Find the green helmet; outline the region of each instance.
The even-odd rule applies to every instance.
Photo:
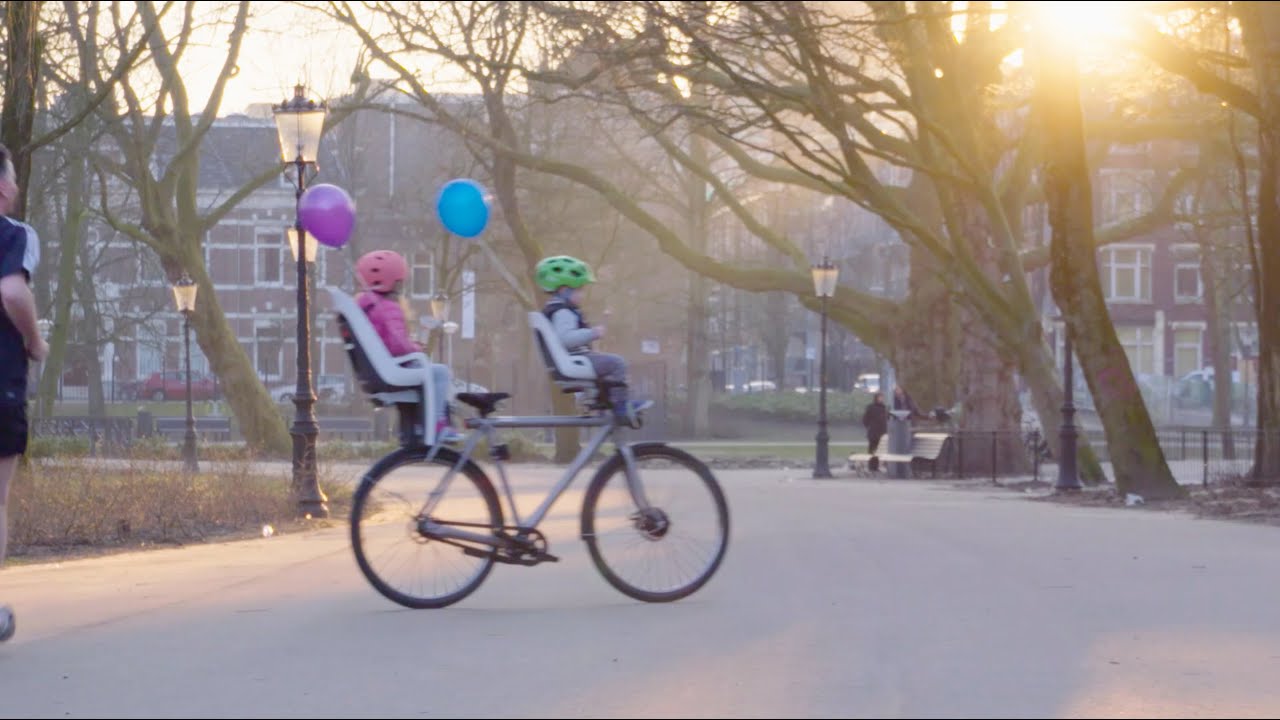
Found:
[[[544,258],[535,266],[535,282],[543,290],[547,292],[555,292],[559,287],[566,286],[576,289],[595,281],[594,276],[589,266],[582,261],[572,257],[563,255]]]

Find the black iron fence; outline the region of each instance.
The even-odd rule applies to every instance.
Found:
[[[1001,479],[1016,476],[1030,476],[1051,482],[1056,476],[1057,465],[1048,441],[1036,431],[966,430],[952,431],[945,447],[936,462],[918,459],[911,464],[916,476]],[[1255,469],[1255,453],[1262,435],[1260,431],[1248,428],[1216,429],[1197,427],[1163,427],[1155,431],[1167,462],[1176,479],[1183,484],[1201,483],[1208,484],[1224,480],[1249,478]],[[1102,430],[1081,431],[1082,440],[1086,438],[1101,462],[1110,462],[1108,447]],[[1272,442],[1280,443],[1280,433],[1271,433]]]

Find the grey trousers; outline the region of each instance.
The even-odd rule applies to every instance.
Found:
[[[627,367],[626,360],[618,355],[609,353],[587,352],[587,356],[595,371],[598,379],[614,382],[627,382]],[[628,389],[624,387],[612,387],[609,392],[609,400],[618,412],[625,411],[626,403],[628,399]]]

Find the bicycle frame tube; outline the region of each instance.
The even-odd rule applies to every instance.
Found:
[[[538,507],[526,521],[521,519],[503,461],[493,458],[516,528],[534,529],[544,520],[550,509],[594,455],[616,430],[614,419],[604,415],[575,417],[547,416],[473,418],[466,420],[465,425],[472,430],[467,437],[458,460],[429,495],[422,515],[429,515],[441,496],[446,492],[453,478],[471,457],[482,436],[488,440],[491,449],[500,439],[495,431],[500,428],[583,427],[593,427],[597,429]],[[649,507],[635,469],[634,456],[629,446],[620,443],[616,446],[623,456],[629,488],[633,499],[641,509]],[[499,538],[442,526],[434,534],[499,546],[507,544]],[[428,456],[428,460],[434,457],[439,446],[434,446]]]
[[[614,424],[614,419],[605,415],[593,416],[501,416],[486,418],[470,418],[465,421],[465,425],[469,428],[481,428],[488,427],[497,429],[506,428],[570,427],[608,427]]]
[[[560,497],[592,457],[614,432],[614,428],[611,422],[606,425],[599,425],[597,430],[567,468],[555,487],[550,490],[544,500],[526,521],[521,520],[503,464],[499,462],[495,462],[517,527],[524,529],[536,528],[543,520],[556,500]],[[488,432],[493,432],[491,428]]]
[[[642,510],[647,510],[650,506],[639,479],[639,475],[636,469],[634,453],[630,445],[619,445],[618,449],[623,459],[628,488],[634,503]]]

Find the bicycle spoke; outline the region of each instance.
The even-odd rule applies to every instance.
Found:
[[[649,508],[636,508],[621,461],[603,467],[589,492],[585,509],[592,533],[587,537],[588,547],[608,581],[622,592],[646,601],[669,601],[687,595],[705,583],[718,566],[727,544],[728,516],[720,490],[706,467],[686,454],[661,446],[640,447],[635,453],[635,468]]]
[[[411,607],[441,607],[461,599],[478,587],[493,566],[492,557],[467,555],[459,541],[427,537],[418,530],[423,511],[432,492],[446,489],[435,500],[430,516],[433,521],[443,524],[469,524],[478,530],[500,526],[501,516],[491,485],[478,470],[455,473],[446,487],[440,481],[456,462],[456,456],[442,457],[429,462],[407,461],[385,471],[369,485],[362,485],[353,504],[352,539],[361,570],[379,592],[398,603]]]

